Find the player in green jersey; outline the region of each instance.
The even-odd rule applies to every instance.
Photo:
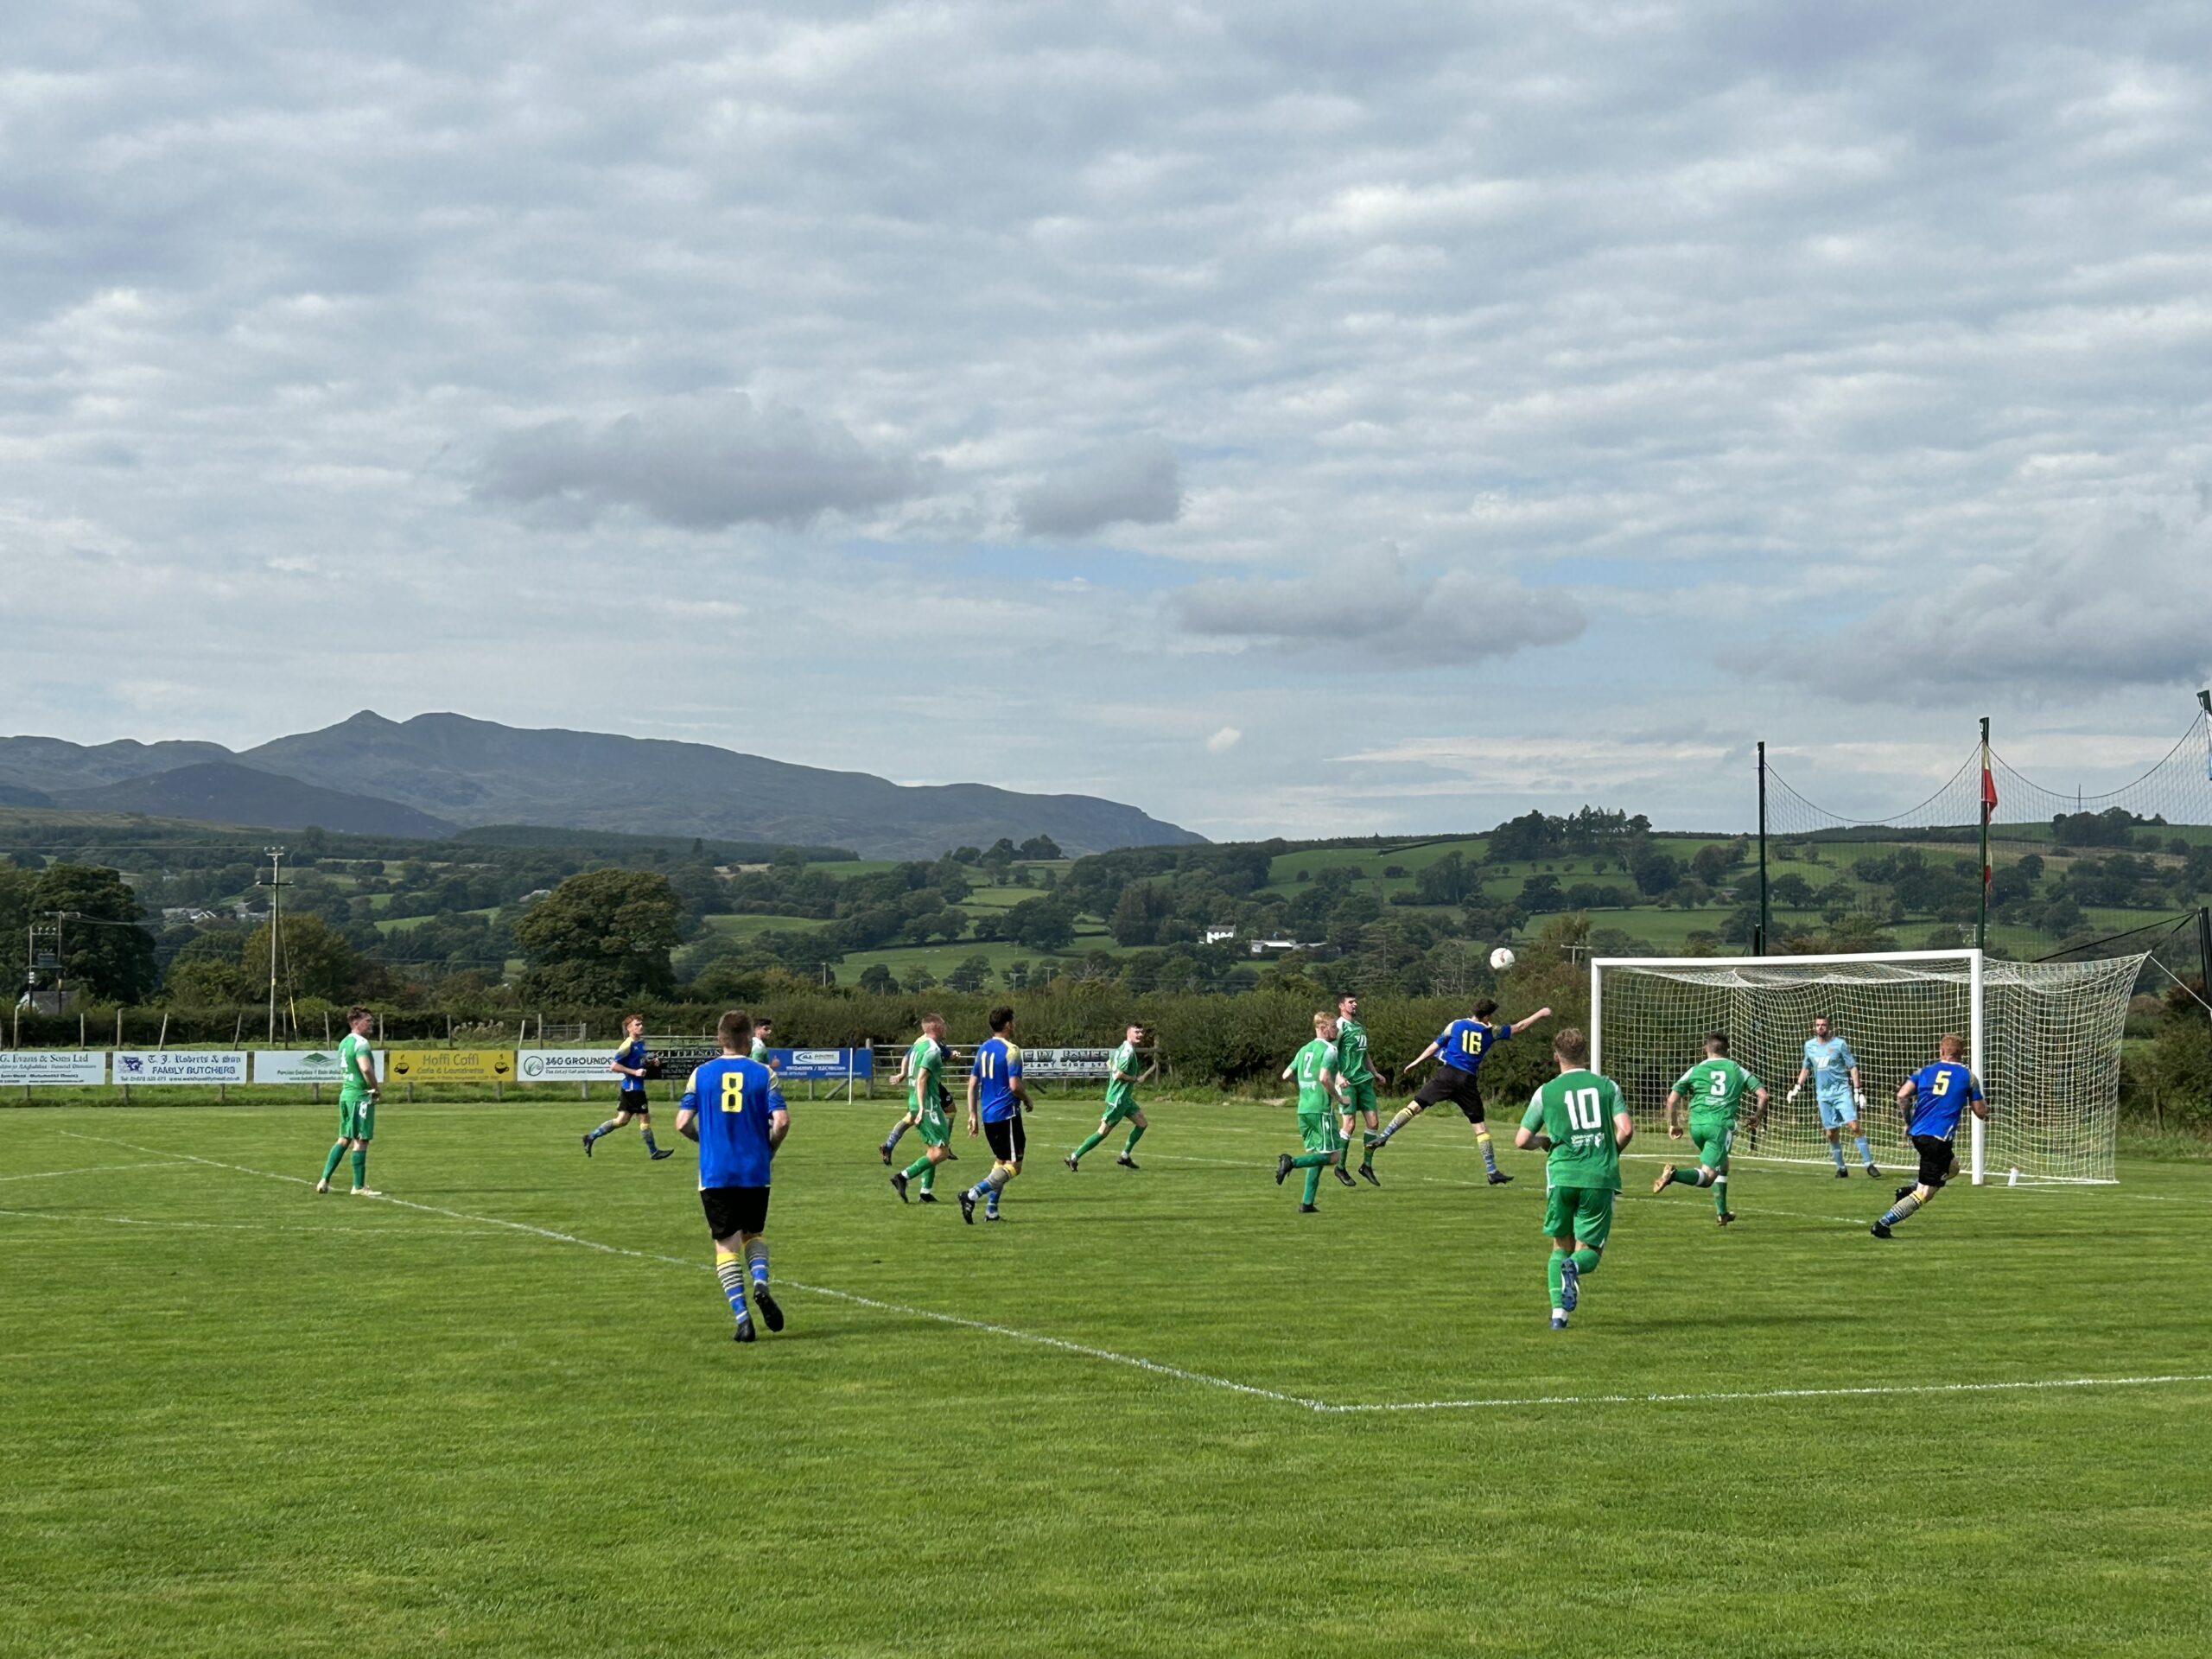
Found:
[[[942,1080],[948,1053],[944,1042],[945,1026],[942,1016],[933,1013],[924,1015],[921,1032],[894,1077],[904,1077],[911,1081],[907,1121],[918,1127],[924,1147],[924,1156],[890,1177],[890,1184],[905,1203],[909,1183],[918,1177],[920,1200],[925,1204],[936,1203],[932,1187],[938,1164],[951,1159],[949,1096]]]
[[[1340,1074],[1347,1105],[1340,1124],[1342,1138],[1347,1148],[1353,1143],[1363,1117],[1364,1135],[1358,1135],[1363,1154],[1358,1173],[1373,1185],[1381,1185],[1373,1169],[1374,1151],[1382,1143],[1376,1133],[1380,1127],[1376,1074],[1370,1061],[1368,1033],[1357,1020],[1358,996],[1349,994],[1338,998],[1337,1041]],[[1346,1185],[1353,1184],[1340,1166],[1338,1173]]]
[[[773,1042],[773,1021],[764,1017],[755,1024],[749,1054],[751,1059],[769,1068],[772,1073],[779,1070],[779,1063],[771,1058],[770,1051]]]
[[[880,1147],[881,1160],[887,1166],[892,1164],[898,1142],[909,1129],[918,1126],[919,1116],[911,1086],[907,1109],[892,1127]],[[922,1046],[918,1039],[888,1081],[895,1088],[903,1083],[910,1083],[914,1061]],[[934,1014],[925,1016],[925,1036],[929,1036],[931,1022],[935,1022],[935,1042],[941,1052],[941,1063],[950,1060],[950,1051],[944,1044],[942,1016]],[[943,1094],[943,1102],[949,1119],[950,1095]]]
[[[1138,1048],[1144,1037],[1144,1027],[1135,1023],[1126,1027],[1124,1042],[1115,1052],[1109,1062],[1109,1076],[1104,1100],[1105,1108],[1096,1129],[1064,1160],[1070,1171],[1078,1170],[1080,1158],[1100,1144],[1118,1123],[1127,1120],[1131,1126],[1123,1147],[1116,1160],[1117,1166],[1136,1170],[1132,1151],[1149,1126],[1134,1093],[1136,1084],[1149,1078],[1154,1067],[1147,1067],[1140,1076]]]
[[[1762,1081],[1728,1057],[1728,1037],[1715,1031],[1705,1038],[1706,1059],[1690,1068],[1675,1085],[1666,1102],[1667,1130],[1670,1140],[1682,1137],[1681,1113],[1687,1103],[1689,1133],[1700,1156],[1695,1173],[1683,1173],[1671,1162],[1663,1166],[1652,1187],[1656,1194],[1675,1184],[1712,1188],[1717,1224],[1724,1228],[1737,1217],[1728,1206],[1730,1156],[1744,1099],[1751,1096],[1754,1108],[1747,1129],[1754,1136],[1764,1119],[1770,1094]]]
[[[1597,1270],[1610,1230],[1615,1198],[1620,1188],[1619,1154],[1633,1140],[1634,1126],[1618,1085],[1588,1069],[1590,1042],[1582,1032],[1568,1027],[1557,1033],[1553,1048],[1559,1075],[1537,1089],[1516,1132],[1516,1146],[1548,1152],[1548,1190],[1545,1227],[1553,1246],[1548,1270],[1551,1302],[1551,1329],[1564,1329],[1579,1302],[1580,1279]]]
[[[1334,1041],[1338,1028],[1337,1019],[1325,1011],[1313,1014],[1314,1039],[1301,1049],[1281,1075],[1285,1081],[1295,1077],[1299,1085],[1298,1119],[1304,1151],[1299,1155],[1284,1153],[1278,1157],[1274,1179],[1280,1186],[1295,1167],[1306,1170],[1300,1213],[1316,1213],[1316,1199],[1322,1167],[1340,1167],[1345,1142],[1337,1134],[1336,1122],[1347,1108],[1347,1098],[1338,1071],[1339,1054]]]
[[[315,1192],[330,1192],[330,1181],[342,1157],[351,1149],[353,1196],[382,1197],[383,1193],[367,1185],[365,1174],[367,1147],[373,1136],[375,1113],[380,1093],[374,1047],[370,1034],[375,1018],[369,1009],[357,1006],[348,1011],[348,1035],[340,1042],[339,1052],[342,1073],[339,1096],[340,1135],[329,1151]]]

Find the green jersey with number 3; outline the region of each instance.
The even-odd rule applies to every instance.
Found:
[[[1543,1131],[1554,1143],[1548,1159],[1548,1185],[1620,1191],[1619,1154],[1613,1124],[1614,1116],[1626,1110],[1620,1090],[1611,1080],[1586,1069],[1565,1072],[1538,1088],[1521,1122],[1525,1129]]]
[[[1710,1058],[1691,1067],[1675,1085],[1674,1092],[1688,1103],[1691,1118],[1733,1125],[1738,1119],[1745,1101],[1763,1086],[1759,1079],[1730,1058]]]
[[[1135,1046],[1126,1041],[1115,1051],[1110,1062],[1109,1078],[1104,1098],[1109,1108],[1126,1107],[1135,1103],[1135,1078],[1140,1069]]]
[[[1300,1050],[1294,1058],[1293,1071],[1300,1089],[1298,1110],[1302,1115],[1328,1112],[1333,1103],[1332,1093],[1323,1078],[1336,1069],[1339,1053],[1335,1045],[1318,1037]]]

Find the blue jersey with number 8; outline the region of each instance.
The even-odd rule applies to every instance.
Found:
[[[699,1142],[699,1187],[765,1187],[770,1184],[772,1116],[786,1109],[774,1076],[766,1066],[748,1058],[726,1057],[707,1062],[695,1070],[681,1101],[682,1110],[696,1113]]]

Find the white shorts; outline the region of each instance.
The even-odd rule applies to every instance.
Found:
[[[1821,1095],[1818,1100],[1818,1109],[1823,1129],[1840,1129],[1855,1124],[1859,1115],[1853,1097],[1847,1093],[1836,1096]]]

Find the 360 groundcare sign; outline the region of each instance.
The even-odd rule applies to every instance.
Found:
[[[0,1051],[0,1085],[39,1087],[99,1085],[106,1081],[105,1051],[16,1050]]]
[[[143,1084],[161,1086],[242,1084],[247,1081],[247,1055],[245,1052],[181,1049],[147,1051],[114,1050],[112,1081],[118,1085]]]
[[[253,1079],[257,1084],[296,1085],[327,1084],[335,1085],[343,1081],[343,1068],[336,1046],[319,1049],[253,1051]],[[375,1063],[380,1083],[387,1074],[390,1052],[381,1050],[376,1053]]]
[[[618,1081],[618,1076],[610,1068],[615,1051],[572,1048],[523,1048],[517,1054],[516,1077],[524,1083],[580,1083]]]

